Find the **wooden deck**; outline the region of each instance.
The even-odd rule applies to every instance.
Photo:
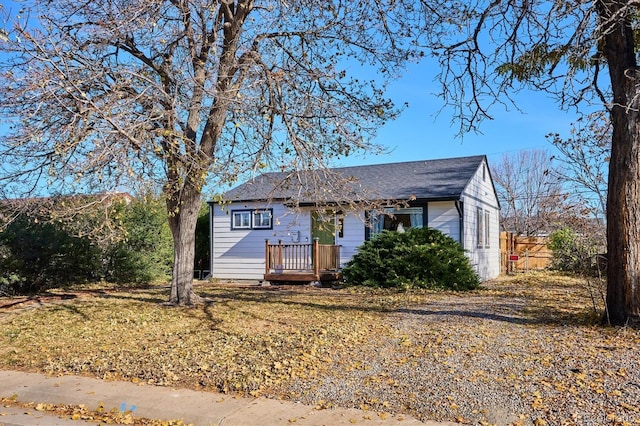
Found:
[[[315,238],[312,244],[285,244],[281,241],[276,244],[271,244],[266,239],[265,246],[265,269],[264,280],[272,282],[310,282],[317,281],[322,283],[342,280],[340,269],[340,245],[321,245]]]

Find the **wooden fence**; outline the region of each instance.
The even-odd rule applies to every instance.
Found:
[[[501,273],[506,274],[517,272],[525,272],[545,269],[550,266],[552,257],[552,252],[547,246],[549,241],[548,237],[539,237],[520,236],[507,232],[501,232],[500,237]]]

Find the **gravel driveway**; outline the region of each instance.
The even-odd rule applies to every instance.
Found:
[[[470,295],[441,295],[425,304],[391,309],[380,318],[390,330],[387,336],[372,335],[370,345],[352,349],[348,358],[317,379],[294,381],[287,391],[301,401],[312,404],[350,406],[367,409],[409,413],[423,420],[452,420],[467,424],[528,425],[595,425],[640,423],[640,333],[636,330],[600,326],[592,306],[594,289],[568,287],[560,280],[556,283],[524,284],[515,278],[488,283],[484,290]]]

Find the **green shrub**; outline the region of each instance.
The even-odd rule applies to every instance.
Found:
[[[5,296],[13,296],[16,294],[21,293],[21,290],[25,282],[24,278],[10,271],[2,271],[0,274],[0,297]]]
[[[550,236],[550,241],[547,246],[552,250],[552,258],[551,269],[567,272],[576,273],[586,275],[596,275],[598,266],[597,258],[598,248],[598,240],[592,235],[586,235],[580,234],[569,228],[564,228],[553,232]]]
[[[460,244],[451,238],[436,230],[428,228],[412,228],[403,233],[386,231],[366,242],[361,246],[356,254],[343,270],[346,283],[350,285],[362,285],[375,287],[426,288],[441,288],[459,290],[473,289],[478,286],[479,280]]]
[[[48,221],[46,217],[36,219],[25,215],[20,216],[6,226],[0,233],[0,294],[24,294],[37,293],[50,288],[96,281],[102,279],[123,284],[128,283],[144,283],[170,276],[173,258],[173,245],[163,201],[158,197],[147,197],[129,202],[122,202],[113,206],[112,214],[117,217],[122,238],[104,241],[98,238],[92,240],[89,236],[79,237],[74,235],[76,230],[67,228],[61,223]],[[85,232],[89,226],[99,227],[98,215],[88,213],[71,225]]]
[[[0,243],[1,249],[0,264],[3,286],[12,292],[21,294],[36,293],[50,288],[85,282],[99,278],[101,267],[101,252],[88,238],[73,236],[64,230],[60,223],[43,223],[31,218],[22,216],[11,223],[0,234]]]
[[[121,206],[121,219],[124,235],[123,239],[112,244],[106,248],[104,256],[105,269],[104,278],[108,281],[122,283],[146,283],[170,276],[173,259],[173,245],[164,204],[161,198],[149,196],[141,199],[134,199],[130,204]]]

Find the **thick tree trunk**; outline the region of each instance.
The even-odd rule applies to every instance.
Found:
[[[621,325],[630,322],[640,322],[640,149],[640,130],[637,123],[640,119],[637,112],[619,112],[612,114],[614,121],[614,132],[610,165],[607,208],[608,283],[607,290],[607,319],[613,324]],[[622,110],[621,106],[613,109]]]
[[[174,239],[174,260],[170,298],[169,303],[176,305],[190,306],[201,303],[201,298],[193,292],[193,281],[195,246],[195,231],[200,205],[200,195],[195,191],[184,190],[181,197],[168,197],[167,204],[169,215],[169,225]]]
[[[608,196],[607,203],[607,238],[608,264],[607,275],[606,320],[613,324],[620,325],[640,322],[640,125],[639,100],[640,92],[638,68],[635,56],[635,43],[628,6],[624,1],[601,0],[597,4],[605,41],[603,50],[609,69],[613,94],[613,102],[611,108],[611,117],[613,130],[611,156],[609,166]]]

